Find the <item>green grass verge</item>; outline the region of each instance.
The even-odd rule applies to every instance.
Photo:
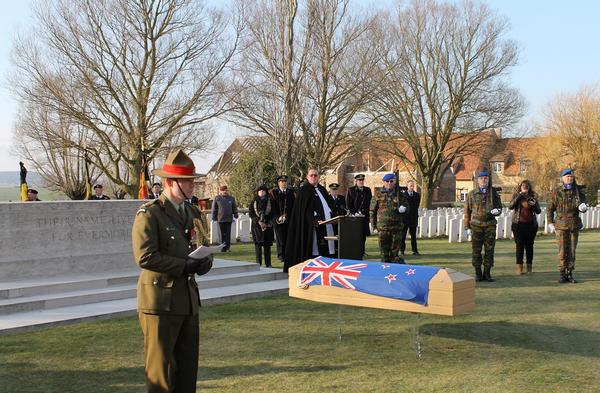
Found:
[[[498,241],[496,249],[495,283],[477,283],[476,309],[471,315],[445,317],[323,304],[278,296],[202,308],[201,313],[201,352],[198,391],[227,392],[560,392],[600,392],[600,267],[598,263],[599,232],[583,232],[580,239],[576,276],[581,283],[557,285],[556,246],[553,237],[537,237],[533,275],[514,277],[514,242]],[[136,317],[81,324],[31,333],[0,336],[0,392],[144,392],[144,375],[142,363],[142,338]],[[469,243],[449,244],[443,240],[424,240],[419,243],[423,256],[407,258],[409,263],[441,266],[471,273]],[[253,261],[252,245],[236,245],[227,257]],[[415,350],[415,328],[419,326],[423,357],[417,358]],[[374,256],[376,252],[376,238],[369,238],[367,252]]]

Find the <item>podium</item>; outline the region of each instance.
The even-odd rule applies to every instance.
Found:
[[[341,259],[363,260],[362,249],[362,241],[363,221],[364,217],[342,216],[337,216],[319,223],[321,225],[328,224],[337,225],[337,235],[332,237],[326,237],[327,240],[333,240],[337,241],[337,257]]]

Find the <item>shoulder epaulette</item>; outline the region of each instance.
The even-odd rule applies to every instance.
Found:
[[[140,213],[145,213],[149,207],[150,207],[154,204],[158,204],[159,203],[159,199],[154,199],[145,203],[137,210],[136,215]]]

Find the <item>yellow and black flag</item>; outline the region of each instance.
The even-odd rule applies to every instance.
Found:
[[[28,186],[26,182],[27,171],[23,163],[24,162],[19,162],[20,168],[20,191],[21,201],[25,201],[27,200],[27,196]]]
[[[145,155],[142,155],[142,166],[139,177],[138,199],[147,199],[149,198],[147,181],[149,178],[147,171],[148,170]]]
[[[85,177],[86,175],[85,182],[86,191],[85,195],[84,200],[90,200],[92,197],[92,189],[89,172],[89,159],[87,151],[86,150],[84,154],[85,168]]]

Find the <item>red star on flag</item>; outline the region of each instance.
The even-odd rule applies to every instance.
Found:
[[[392,274],[388,274],[388,275],[384,277],[384,278],[388,280],[388,283],[392,283],[391,282],[396,280],[396,275]]]
[[[382,264],[381,266],[383,269],[388,268],[391,266],[388,264]]]
[[[405,272],[407,275],[408,276],[415,274],[416,270],[414,269],[410,269]]]

